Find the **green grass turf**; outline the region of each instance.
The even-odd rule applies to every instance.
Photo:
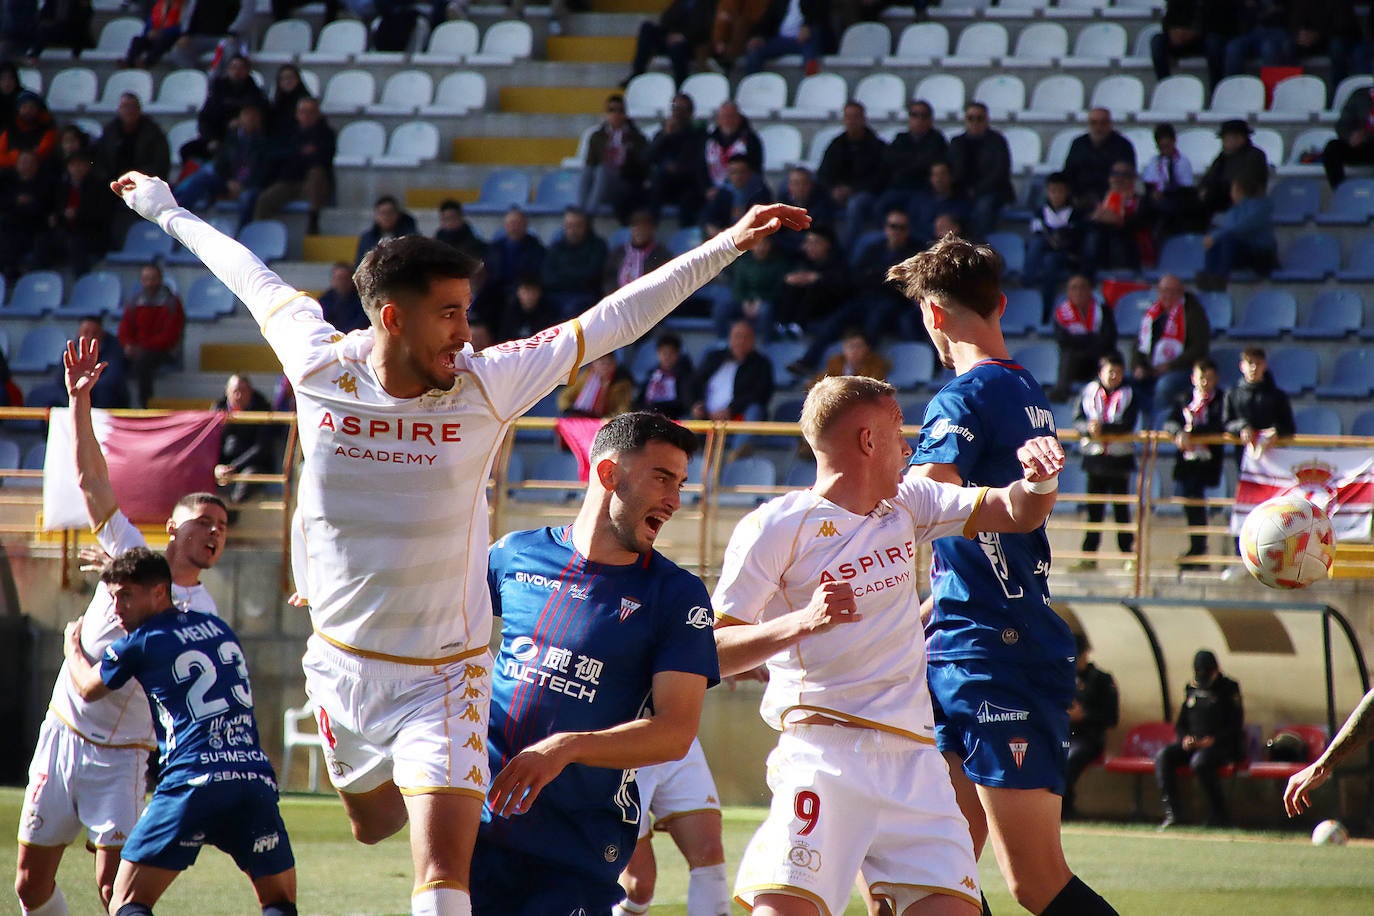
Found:
[[[1279,914],[1286,916],[1374,913],[1374,843],[1358,841],[1344,848],[1315,848],[1301,835],[1181,828],[1161,835],[1148,826],[1076,825],[1065,827],[1064,844],[1070,862],[1080,876],[1106,896],[1122,914],[1146,916],[1209,916]],[[340,804],[331,797],[287,796],[282,807],[297,859],[301,914],[406,914],[411,870],[405,833],[369,849],[352,841]],[[256,912],[250,886],[224,854],[207,847],[196,866],[174,884],[158,908],[159,914],[238,915]],[[661,916],[685,916],[686,867],[666,836],[655,841],[659,862],[659,888],[652,912]],[[98,914],[90,856],[77,844],[66,854],[59,878],[74,915]],[[732,874],[741,852],[765,811],[757,808],[731,808],[725,814],[725,844]],[[19,788],[0,788],[1,854],[11,863],[15,856],[14,830],[22,798]],[[989,852],[980,871],[993,911],[1001,916],[1022,912],[1011,900]],[[0,911],[14,911],[12,904],[0,904]],[[856,903],[846,913],[863,913]]]

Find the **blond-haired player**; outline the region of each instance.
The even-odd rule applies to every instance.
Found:
[[[944,759],[934,747],[933,713],[926,685],[915,563],[917,545],[938,537],[990,530],[1025,531],[1041,526],[1053,505],[1064,452],[1053,437],[1031,438],[1020,449],[1023,481],[999,489],[959,487],[902,474],[911,450],[902,433],[902,414],[890,385],[873,379],[848,376],[823,379],[809,392],[800,418],[803,435],[818,457],[815,486],[774,499],[741,520],[731,539],[714,599],[721,674],[739,673],[766,661],[770,677],[760,712],[782,735],[768,762],[772,809],[743,856],[735,897],[758,913],[827,916],[843,912],[856,871],[873,894],[899,914],[976,914],[979,903],[977,871],[966,822],[959,812]]]
[[[157,223],[195,254],[250,308],[295,390],[305,463],[298,493],[305,563],[298,563],[314,628],[304,661],[308,692],[316,706],[328,765],[358,840],[375,844],[409,822],[415,881],[411,904],[413,914],[468,914],[471,854],[489,777],[485,745],[490,689],[491,600],[485,579],[488,541],[485,487],[492,460],[512,422],[582,365],[636,339],[759,239],[785,227],[804,228],[810,221],[803,210],[784,206],[754,207],[733,228],[621,289],[578,318],[474,354],[467,314],[477,262],[437,241],[413,236],[384,242],[365,257],[354,278],[372,326],[344,337],[324,320],[318,302],[285,283],[244,248],[178,205],[164,182],[131,172],[111,185],[137,213]]]

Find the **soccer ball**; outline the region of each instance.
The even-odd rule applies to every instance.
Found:
[[[1349,832],[1338,820],[1328,819],[1319,823],[1314,829],[1312,835],[1312,844],[1319,846],[1343,846],[1349,841]]]
[[[1245,566],[1254,578],[1267,587],[1279,589],[1301,588],[1327,576],[1333,562],[1335,541],[1330,521],[1325,511],[1296,493],[1269,499],[1253,509],[1244,521],[1239,537],[1240,553]]]

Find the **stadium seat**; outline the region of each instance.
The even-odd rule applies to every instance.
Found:
[[[1106,772],[1134,775],[1135,814],[1137,819],[1144,818],[1143,786],[1146,779],[1154,776],[1154,760],[1159,751],[1177,740],[1174,725],[1169,722],[1145,722],[1132,727],[1124,737],[1119,754],[1107,757],[1103,765]]]
[[[127,56],[132,40],[143,33],[145,29],[145,21],[136,17],[127,16],[111,19],[102,26],[95,48],[82,51],[82,59],[88,61],[121,61]]]
[[[1118,330],[1118,336],[1122,338],[1137,338],[1141,322],[1145,313],[1155,301],[1157,291],[1149,289],[1132,291],[1121,297],[1114,309]]]
[[[783,485],[793,489],[807,489],[815,484],[817,475],[817,466],[813,461],[797,460],[790,465],[783,480]]]
[[[31,271],[20,276],[13,289],[10,301],[5,305],[2,314],[8,317],[40,317],[58,308],[63,300],[63,285],[61,275],[55,271],[46,270],[42,271]]]
[[[624,96],[627,114],[630,118],[651,119],[660,119],[666,117],[669,111],[672,98],[676,90],[672,77],[665,73],[646,72],[637,75],[630,80],[625,89]]]
[[[709,120],[722,103],[730,98],[730,87],[727,78],[720,73],[692,73],[682,84],[679,91],[693,99],[695,113],[697,117]]]
[[[988,235],[987,244],[1000,254],[1004,262],[1004,272],[1009,275],[1020,275],[1025,269],[1025,240],[1021,234],[1014,232],[995,232]]]
[[[1139,77],[1128,74],[1121,74],[1102,78],[1094,85],[1088,108],[1104,108],[1111,112],[1116,120],[1124,121],[1144,107],[1144,87]]]
[[[1368,409],[1357,414],[1352,423],[1349,434],[1353,436],[1368,437],[1374,437],[1374,409]]]
[[[1148,123],[1180,123],[1186,121],[1191,114],[1202,110],[1205,98],[1205,90],[1202,82],[1198,77],[1187,74],[1176,74],[1159,81],[1152,90],[1149,107],[1137,114],[1136,120]]]
[[[299,708],[287,708],[284,712],[282,739],[283,747],[283,758],[280,778],[281,788],[285,788],[291,776],[291,763],[294,749],[298,747],[304,748],[308,756],[308,783],[310,792],[317,792],[319,788],[320,774],[320,763],[323,756],[320,735],[316,729],[301,729],[301,723],[315,721],[315,710],[313,704],[307,701],[307,705]]]
[[[144,103],[144,109],[148,114],[161,115],[182,114],[198,111],[205,103],[208,83],[205,73],[198,70],[180,69],[172,72],[163,78],[154,101]]]
[[[581,194],[581,172],[573,169],[558,169],[549,172],[541,177],[535,191],[533,200],[526,210],[531,214],[561,214],[566,207],[575,206],[579,203]]]
[[[1254,130],[1251,136],[1251,143],[1265,153],[1266,157],[1272,168],[1279,163],[1283,162],[1284,150],[1284,137],[1279,131],[1272,128],[1259,128]]]
[[[801,133],[795,126],[783,124],[765,124],[758,131],[763,150],[764,169],[768,171],[779,171],[802,160],[802,142]]]
[[[483,36],[480,51],[469,58],[469,62],[483,64],[509,64],[530,58],[533,47],[533,32],[529,24],[523,21],[513,20],[504,20],[490,25]]]
[[[303,55],[309,53],[313,38],[313,33],[310,23],[302,19],[290,18],[271,23],[264,34],[261,47],[253,56],[254,63],[284,63],[296,61]]]
[[[1336,137],[1335,132],[1331,127],[1317,127],[1307,129],[1297,134],[1289,145],[1285,163],[1280,170],[1280,174],[1310,174],[1314,176],[1324,176],[1320,159],[1327,144]],[[1317,161],[1303,163],[1304,156]]]
[[[1026,92],[1024,83],[1017,76],[1006,74],[996,74],[982,79],[975,88],[973,98],[985,104],[988,108],[990,117],[995,121],[1004,121],[1025,108]]]
[[[1002,130],[1003,135],[1007,142],[1011,156],[1013,174],[1032,172],[1041,163],[1041,142],[1038,132],[1030,128],[1022,127],[1009,127]],[[1004,211],[1003,218],[1008,217]]]
[[[385,128],[379,122],[371,120],[352,120],[342,126],[337,137],[334,163],[335,167],[364,167],[374,158],[382,155],[385,151],[386,135]]]
[[[483,183],[478,200],[464,207],[468,212],[476,214],[501,214],[513,206],[523,207],[529,201],[531,186],[531,178],[527,173],[518,169],[504,168],[494,170],[488,174]]]
[[[195,119],[185,119],[174,124],[166,131],[167,141],[175,174],[177,166],[181,164],[181,157],[180,150],[183,145],[197,137],[199,133],[199,127]]]
[[[36,384],[28,392],[25,397],[25,406],[44,408],[68,406],[69,400],[64,383],[56,381],[48,381]],[[30,449],[29,454],[25,456],[24,464],[29,464],[34,450]],[[41,458],[35,467],[42,468]],[[40,423],[37,428],[42,428]]]
[[[428,121],[418,120],[399,124],[391,133],[386,151],[383,155],[372,160],[372,166],[382,168],[414,168],[438,158],[440,140],[437,127]]]
[[[469,20],[456,19],[439,23],[432,31],[425,51],[411,56],[411,63],[416,64],[452,64],[460,62],[476,53],[479,47],[479,32],[477,26]]]
[[[1043,330],[1041,316],[1043,309],[1043,300],[1039,291],[1024,288],[1006,290],[1007,304],[1001,320],[1002,331],[1009,336],[1016,337]],[[994,243],[989,237],[989,244]]]
[[[284,223],[274,219],[249,222],[238,234],[238,240],[265,264],[286,257],[287,233]]]
[[[419,114],[426,116],[443,116],[464,114],[469,111],[484,109],[486,105],[487,86],[485,77],[476,71],[459,71],[446,74],[440,81],[435,91],[433,102],[421,108]]]
[[[1223,291],[1204,291],[1197,294],[1207,314],[1213,337],[1226,333],[1232,324],[1234,317],[1234,306],[1230,294]]]
[[[1279,260],[1280,267],[1272,273],[1271,280],[1278,282],[1321,282],[1325,277],[1335,274],[1340,265],[1340,245],[1338,240],[1326,234],[1314,233],[1297,236],[1282,250]]]
[[[1328,114],[1333,119],[1338,116],[1351,95],[1362,89],[1374,88],[1374,76],[1367,74],[1358,74],[1344,78],[1336,87],[1332,94],[1332,99]]]
[[[949,74],[939,73],[925,76],[916,85],[912,93],[912,99],[923,99],[929,103],[937,121],[941,120],[962,119],[965,103],[965,87],[963,81],[957,77]]]
[[[331,77],[326,85],[320,105],[322,112],[326,114],[357,114],[372,106],[376,91],[375,77],[370,71],[359,69],[338,71]],[[343,24],[336,21],[330,25]]]
[[[1016,349],[1012,354],[1012,360],[1027,369],[1044,387],[1053,387],[1057,382],[1059,370],[1059,352],[1057,344],[1046,342],[1027,345]]]
[[[68,338],[67,329],[59,325],[45,324],[29,330],[21,340],[17,353],[10,363],[11,372],[23,374],[37,374],[44,373],[61,365],[62,358]]]
[[[1258,77],[1243,74],[1224,77],[1215,88],[1208,109],[1197,111],[1197,121],[1205,123],[1219,123],[1227,120],[1238,119],[1253,121],[1258,113],[1264,110],[1265,97],[1264,86]]]
[[[1268,354],[1268,367],[1279,387],[1294,397],[1317,387],[1319,375],[1319,358],[1315,351],[1300,347],[1284,347],[1271,350]]]
[[[1305,322],[1291,330],[1292,336],[1296,339],[1339,340],[1360,331],[1363,324],[1364,301],[1359,292],[1351,289],[1338,288],[1321,290],[1308,307],[1308,316]]]
[[[1249,338],[1276,339],[1297,325],[1297,309],[1296,300],[1292,293],[1284,289],[1261,289],[1251,295],[1247,301],[1240,321],[1231,328],[1229,336],[1240,339]]]
[[[56,73],[51,82],[45,98],[48,107],[55,112],[74,112],[84,110],[94,103],[97,97],[98,83],[96,75],[92,70],[82,67],[70,67]]]
[[[900,389],[913,389],[930,386],[935,378],[935,369],[934,356],[930,346],[924,342],[897,342],[886,347],[883,354],[891,361],[892,367],[887,379],[889,383]]]
[[[1041,79],[1032,91],[1029,106],[1017,116],[1018,122],[1065,123],[1071,121],[1074,114],[1084,109],[1084,87],[1082,81],[1076,76],[1065,74],[1054,74]],[[1051,160],[1057,168],[1062,167],[1063,160]]]
[[[858,22],[847,27],[841,36],[837,54],[824,56],[823,62],[826,67],[871,67],[890,54],[892,46],[892,35],[887,25],[880,22]]]
[[[1223,389],[1229,390],[1235,387],[1241,379],[1241,374],[1239,366],[1241,347],[1221,347],[1213,346],[1210,351],[1210,356],[1217,365],[1219,382]]]
[[[672,255],[678,256],[696,247],[702,243],[702,232],[700,226],[680,226],[669,234],[665,244]],[[709,284],[698,291],[698,295],[705,292],[718,290],[727,291],[724,286]]]
[[[1323,436],[1343,436],[1341,414],[1332,408],[1323,406],[1310,406],[1295,410],[1294,415],[1295,430],[1298,435]]]
[[[1135,127],[1118,128],[1120,133],[1130,142],[1136,154],[1137,162],[1143,163],[1148,161],[1156,155],[1157,149],[1153,136],[1153,128],[1137,126]]]
[[[1165,274],[1174,274],[1186,281],[1193,279],[1203,266],[1205,252],[1201,244],[1201,237],[1193,234],[1184,234],[1167,239],[1161,249],[1156,268],[1144,271],[1145,276],[1152,281]]]
[[[1313,218],[1320,209],[1321,197],[1321,185],[1318,180],[1298,177],[1289,177],[1278,180],[1270,190],[1268,196],[1273,206],[1273,222],[1277,225],[1300,225]],[[1374,275],[1374,265],[1371,265],[1371,275]]]
[[[771,498],[771,493],[727,492],[725,488],[740,488],[773,487],[777,485],[777,468],[770,460],[758,457],[737,458],[722,467],[719,480],[721,489],[716,495],[716,505],[738,507],[750,507],[761,504]]]
[[[883,121],[895,118],[904,119],[907,107],[906,86],[901,77],[888,73],[873,73],[862,78],[854,89],[853,98],[864,105],[869,119],[873,121]]]
[[[1336,277],[1339,281],[1350,282],[1374,282],[1374,236],[1365,235],[1356,239],[1346,258],[1346,266],[1337,271]]]
[[[735,89],[734,100],[746,117],[759,119],[773,117],[786,106],[788,88],[786,80],[781,74],[766,71],[745,75]]]
[[[20,66],[18,70],[19,84],[31,91],[42,94],[44,85],[44,73],[35,67],[24,67]]]
[[[1312,75],[1296,75],[1283,80],[1274,86],[1270,108],[1257,114],[1257,122],[1264,123],[1306,122],[1313,119],[1325,109],[1326,83],[1322,78]]]
[[[1060,62],[1063,67],[1102,67],[1125,56],[1127,48],[1127,32],[1120,24],[1107,22],[1096,22],[1084,26],[1078,33],[1074,42],[1072,54]]]
[[[366,52],[368,40],[367,27],[362,21],[349,19],[338,19],[324,25],[319,32],[314,50],[300,55],[302,63],[316,65],[341,65]]]
[[[793,100],[793,105],[782,109],[780,115],[785,119],[830,120],[838,118],[848,98],[848,85],[844,77],[834,73],[823,72],[803,77],[797,87]],[[871,26],[875,23],[863,23]]]
[[[19,470],[21,462],[21,449],[17,442],[8,438],[0,438],[0,471]],[[0,486],[9,487],[18,484],[18,478],[0,477]]]
[[[1336,358],[1327,382],[1316,387],[1314,393],[1319,398],[1352,399],[1367,400],[1374,389],[1374,351],[1363,347],[1343,350]]]
[[[1319,225],[1365,225],[1374,214],[1374,178],[1349,178],[1339,185],[1333,192],[1328,208],[1315,217],[1315,222]]]
[[[1201,128],[1190,128],[1178,132],[1177,147],[1182,154],[1189,159],[1197,175],[1202,175],[1221,151],[1221,141],[1214,130]]]
[[[977,22],[964,28],[956,41],[953,54],[944,58],[943,64],[944,68],[983,67],[992,66],[995,61],[1008,55],[1009,41],[1007,30],[1002,24],[995,22]]]
[[[1004,61],[1004,66],[1021,67],[1047,67],[1068,54],[1068,37],[1066,29],[1058,23],[1046,22],[1038,22],[1025,26],[1018,35],[1012,55]]]
[[[390,75],[384,83],[380,99],[369,108],[369,114],[411,115],[430,104],[434,94],[434,85],[432,77],[426,72],[418,70],[403,70]]]
[[[843,128],[838,126],[832,126],[819,129],[812,136],[809,147],[809,153],[804,163],[814,172],[818,169],[826,149],[832,141],[843,133]]]
[[[301,69],[301,81],[306,87],[313,97],[320,98],[322,93],[323,84],[319,76],[316,71],[309,69]]]
[[[948,28],[941,22],[923,22],[906,26],[900,34],[894,54],[882,61],[883,66],[929,66],[948,55],[950,45]]]
[[[535,489],[519,488],[511,495],[514,500],[524,502],[564,503],[579,497],[585,486],[579,479],[577,460],[571,453],[559,451],[542,455],[532,464],[525,483],[532,481],[568,483],[568,487],[540,488]]]
[[[1132,42],[1131,53],[1122,59],[1121,66],[1125,69],[1143,69],[1151,66],[1151,44],[1154,35],[1163,33],[1159,22],[1153,22],[1136,31]]]
[[[1040,164],[1034,168],[1035,175],[1047,175],[1061,170],[1066,160],[1069,148],[1076,137],[1082,134],[1081,128],[1071,127],[1060,130],[1053,136]],[[1065,119],[1069,117],[1068,113],[1064,113],[1060,116]]]
[[[122,292],[119,278],[114,272],[97,270],[88,273],[78,278],[72,288],[69,301],[53,310],[53,316],[59,318],[78,319],[90,316],[102,316],[120,311]]]
[[[238,301],[232,292],[214,275],[204,275],[197,278],[191,285],[183,301],[186,318],[190,321],[200,321],[211,322],[232,314],[235,310]]]
[[[137,96],[141,104],[149,101],[154,97],[152,78],[148,71],[135,69],[124,69],[115,71],[108,76],[103,86],[100,98],[86,107],[87,111],[106,114],[114,113],[117,109],[121,96],[127,92]]]

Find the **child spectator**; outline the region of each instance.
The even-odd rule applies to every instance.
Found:
[[[663,333],[656,341],[657,364],[649,374],[636,398],[636,404],[639,409],[656,411],[674,420],[686,418],[697,398],[694,382],[694,370],[690,357],[683,352],[681,338],[671,333]]]
[[[1127,496],[1136,466],[1134,443],[1129,440],[1103,441],[1118,436],[1128,436],[1134,431],[1139,412],[1133,389],[1125,383],[1125,361],[1120,353],[1114,351],[1099,358],[1097,378],[1086,386],[1075,406],[1074,425],[1081,437],[1080,447],[1088,494]],[[1131,521],[1130,502],[1124,498],[1111,504],[1116,525],[1129,525]],[[1101,531],[1093,529],[1084,532],[1082,551],[1096,554],[1101,540]],[[1130,554],[1134,548],[1134,532],[1127,530],[1117,530],[1117,544],[1123,554]],[[1089,503],[1086,508],[1089,524],[1098,525],[1103,521],[1106,505],[1102,503]],[[1072,565],[1069,570],[1076,572],[1097,569],[1096,559],[1083,559]],[[1134,560],[1126,559],[1126,571],[1134,571]]]
[[[1224,419],[1226,432],[1238,436],[1246,447],[1261,451],[1275,438],[1291,437],[1296,430],[1290,398],[1277,384],[1267,367],[1267,353],[1262,347],[1250,346],[1242,350],[1240,358],[1241,380],[1225,397]]]
[[[1192,377],[1192,395],[1188,403],[1175,407],[1164,428],[1174,439],[1179,451],[1173,470],[1177,496],[1190,501],[1184,508],[1185,518],[1190,529],[1189,549],[1179,558],[1180,570],[1206,571],[1211,567],[1190,558],[1206,555],[1208,551],[1208,536],[1201,529],[1207,525],[1207,510],[1201,501],[1205,499],[1207,489],[1218,486],[1221,480],[1224,446],[1220,444],[1203,444],[1195,441],[1195,437],[1220,435],[1225,432],[1224,415],[1225,393],[1219,388],[1216,364],[1212,359],[1205,357],[1194,362]]]
[[[1262,274],[1268,274],[1277,262],[1277,244],[1273,227],[1273,205],[1264,194],[1264,175],[1257,173],[1245,173],[1231,183],[1232,207],[1217,217],[1216,228],[1201,240],[1205,250],[1204,271],[1199,273],[1195,281],[1199,289],[1206,291],[1224,290],[1231,272],[1238,268],[1248,268]]]
[[[1045,201],[1030,222],[1031,234],[1026,250],[1024,277],[1026,285],[1041,288],[1043,302],[1042,318],[1050,312],[1055,292],[1070,275],[1083,268],[1084,214],[1074,206],[1068,181],[1064,173],[1053,173],[1046,179]]]
[[[1157,249],[1168,237],[1189,231],[1197,225],[1200,208],[1192,163],[1177,148],[1175,127],[1166,123],[1155,126],[1154,137],[1158,153],[1141,170],[1141,178],[1146,187],[1146,194],[1155,213],[1154,237]]]
[[[1053,311],[1054,331],[1060,352],[1059,375],[1055,389],[1051,393],[1051,400],[1060,401],[1067,399],[1072,385],[1089,381],[1098,373],[1100,359],[1116,351],[1117,325],[1114,312],[1094,292],[1090,281],[1085,274],[1076,274],[1068,280],[1065,296]]]

